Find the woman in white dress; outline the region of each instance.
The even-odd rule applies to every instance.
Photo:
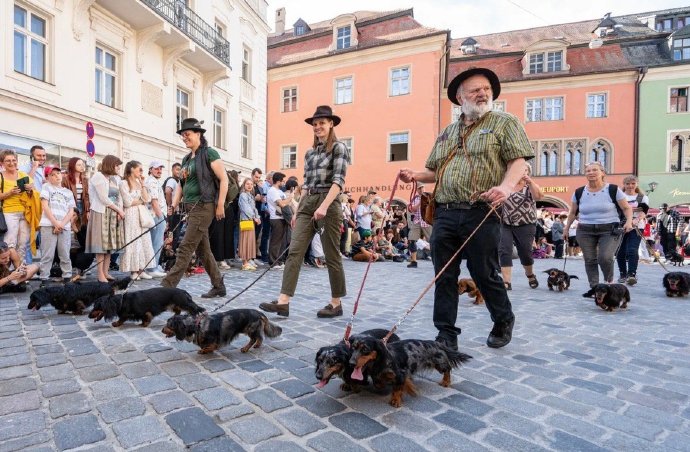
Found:
[[[121,272],[132,272],[132,279],[151,279],[151,276],[144,271],[146,267],[151,265],[154,254],[150,234],[143,234],[144,230],[141,225],[139,206],[145,205],[152,200],[144,183],[145,177],[141,163],[137,161],[131,161],[126,164],[124,179],[120,185],[120,193],[123,201],[125,217],[124,224],[125,243],[130,243],[124,250],[119,263]],[[131,243],[136,237],[140,237]]]

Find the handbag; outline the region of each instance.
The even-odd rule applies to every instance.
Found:
[[[242,220],[239,222],[240,226],[240,231],[254,231],[255,227],[254,225],[254,221],[250,219],[246,220]]]
[[[0,234],[2,234],[6,233],[8,229],[7,226],[2,208],[3,203],[1,201],[0,204]],[[4,177],[1,172],[0,174],[0,178],[2,181],[0,187],[0,192],[4,193]]]
[[[435,214],[436,203],[435,202],[435,195],[444,170],[456,154],[456,151],[452,151],[448,156],[442,165],[438,172],[435,185],[432,193],[423,192],[420,197],[420,212],[424,221],[429,225],[433,225]],[[417,184],[414,180],[411,197],[413,197],[417,189]]]
[[[137,207],[139,212],[140,224],[142,228],[147,229],[153,228],[155,226],[155,222],[153,217],[145,205],[138,205]]]

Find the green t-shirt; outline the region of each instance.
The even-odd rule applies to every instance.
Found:
[[[184,182],[182,191],[184,203],[192,203],[196,202],[200,199],[201,195],[199,183],[196,172],[196,156],[189,159],[187,163],[182,166],[182,179]],[[220,158],[218,152],[214,149],[209,147],[207,150],[207,155],[209,163],[211,163]]]

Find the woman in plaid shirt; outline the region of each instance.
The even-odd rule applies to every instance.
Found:
[[[290,300],[294,295],[305,252],[315,234],[320,233],[326,259],[331,290],[331,300],[325,307],[317,312],[317,317],[329,318],[343,315],[341,299],[346,293],[345,277],[339,248],[342,219],[341,205],[337,198],[344,186],[347,167],[350,161],[348,148],[341,142],[337,141],[334,129],[342,120],[333,114],[330,106],[319,106],[312,117],[304,120],[313,127],[314,135],[313,147],[305,154],[304,189],[296,216],[292,220],[293,233],[282,281],[281,292],[277,300],[259,304],[262,310],[288,317]]]

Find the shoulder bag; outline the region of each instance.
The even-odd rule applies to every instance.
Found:
[[[255,230],[255,226],[254,220],[250,219],[246,220],[240,220],[240,231],[253,231]]]
[[[146,206],[140,203],[137,207],[139,212],[140,226],[144,229],[149,229],[155,227],[155,220]]]
[[[8,229],[7,226],[2,208],[3,203],[1,201],[0,204],[0,234],[2,234],[6,233]],[[1,181],[0,190],[1,193],[4,193],[4,177],[2,173],[0,173],[0,177]]]
[[[443,174],[445,168],[456,154],[456,151],[452,151],[446,159],[439,170],[435,185],[432,193],[423,192],[420,199],[420,212],[424,221],[431,226],[434,220],[436,203],[435,202],[435,195]],[[413,185],[413,196],[416,192],[416,181]]]

